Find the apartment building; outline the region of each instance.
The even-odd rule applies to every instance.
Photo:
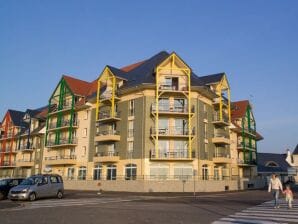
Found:
[[[1,127],[1,166],[6,165],[4,170],[13,174],[12,169],[18,167],[17,175],[27,175],[39,172],[46,173],[56,173],[62,175],[66,181],[79,180],[101,181],[103,183],[109,183],[108,190],[124,190],[120,186],[133,183],[143,183],[147,181],[172,181],[173,187],[179,182],[188,183],[189,180],[219,182],[217,190],[226,187],[222,181],[233,181],[235,190],[239,176],[252,176],[256,157],[256,141],[262,138],[256,133],[256,127],[250,104],[236,103],[231,104],[231,93],[227,75],[223,73],[201,76],[197,76],[190,67],[178,54],[162,51],[148,59],[120,68],[107,65],[96,80],[89,82],[63,75],[50,97],[47,108],[37,114],[29,110],[18,115],[13,123],[9,112],[3,120]],[[16,128],[19,147],[18,153],[6,147],[15,141],[8,138],[13,131],[12,127]],[[150,188],[134,187],[136,191],[148,190]]]
[[[41,164],[42,154],[44,146],[43,141],[43,134],[41,131],[44,126],[45,120],[44,113],[45,115],[44,107],[36,110],[31,110],[29,109],[24,112],[12,110],[8,110],[3,119],[1,127],[0,149],[0,177],[19,176],[26,177],[37,173],[41,173]]]
[[[230,146],[234,149],[233,153],[234,163],[239,167],[238,172],[239,177],[247,177],[249,178],[257,176],[257,141],[264,139],[256,130],[256,123],[251,104],[248,100],[232,102],[232,108],[231,112],[232,116],[231,137],[232,145]]]

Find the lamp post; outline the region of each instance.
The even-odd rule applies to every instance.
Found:
[[[196,191],[195,178],[197,175],[197,170],[194,169],[193,172],[193,186],[194,184],[193,193],[194,197],[196,197]]]

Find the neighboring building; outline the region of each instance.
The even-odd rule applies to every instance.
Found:
[[[286,160],[290,165],[292,169],[291,170],[291,174],[294,178],[297,184],[298,182],[298,143],[292,154],[291,153],[289,149],[287,151],[287,156]]]
[[[231,147],[235,150],[232,151],[233,158],[239,169],[238,168],[239,174],[238,172],[239,177],[249,178],[257,176],[257,141],[264,139],[260,134],[257,133],[256,126],[256,122],[253,114],[252,107],[248,100],[232,102],[232,115],[231,138],[232,143]],[[237,170],[237,168],[234,169]]]
[[[44,107],[36,110],[31,110],[29,109],[25,112],[12,110],[8,110],[5,116],[4,116],[1,128],[0,151],[0,177],[19,176],[26,177],[37,173],[41,173],[41,155],[43,151],[44,144],[43,143],[43,134],[39,132],[44,126],[45,117],[42,116]]]
[[[92,83],[87,82],[67,76],[63,76],[49,99],[48,111],[46,123],[45,145],[46,149],[43,154],[43,172],[51,172],[59,174],[69,179],[86,179],[90,151],[94,146],[94,133],[92,139],[90,137],[95,126],[95,123],[91,124],[91,112],[90,105],[87,104],[87,96],[92,93],[93,88],[96,93],[96,81]]]
[[[258,175],[260,176],[268,182],[272,174],[274,173],[278,175],[283,183],[284,183],[290,179],[291,180],[292,179],[291,168],[290,164],[286,161],[287,155],[287,154],[266,153],[259,153],[257,154],[258,160],[258,168],[257,166]]]

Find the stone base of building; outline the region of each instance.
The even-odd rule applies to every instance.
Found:
[[[165,181],[161,180],[130,180],[132,181],[120,180],[109,181],[105,180],[104,181],[86,180],[65,180],[64,185],[65,189],[70,190],[99,190],[108,191],[131,192],[194,192],[194,188],[196,192],[213,192],[230,191],[250,189],[254,189],[263,188],[265,185],[265,181],[261,179],[257,179],[253,180],[249,179],[240,179],[238,180],[200,180],[196,181],[190,180],[169,180]]]

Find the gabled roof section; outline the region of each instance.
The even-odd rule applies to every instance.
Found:
[[[124,79],[127,79],[125,78],[126,74],[125,72],[119,69],[109,65],[105,66],[110,69],[110,70],[116,77]]]
[[[14,110],[9,109],[8,112],[10,115],[12,121],[15,126],[24,126],[26,127],[27,125],[24,121],[23,123],[23,118],[25,114],[25,112]]]
[[[248,100],[242,100],[244,101],[240,101],[232,102],[232,106],[231,109],[232,107],[231,114],[232,120],[234,120],[240,118],[245,117],[246,111],[248,106],[250,105]]]
[[[140,84],[147,83],[154,84],[155,82],[155,70],[158,65],[162,62],[170,55],[167,51],[162,51],[157,54],[147,60],[146,60],[138,66],[126,73],[124,78],[128,80],[127,81],[123,87],[127,87],[136,86]]]
[[[91,86],[91,83],[89,82],[78,79],[65,75],[63,75],[63,77],[69,87],[73,93],[73,94],[83,96],[87,96],[88,93]]]
[[[258,172],[273,173],[283,173],[287,172],[287,171],[290,166],[286,161],[286,154],[265,153],[257,153],[258,162],[257,160],[258,168]],[[278,165],[277,167],[273,167],[267,166],[269,162],[273,162]]]
[[[297,143],[296,147],[293,152],[293,155],[298,155],[298,145]]]
[[[134,69],[136,68],[145,62],[147,60],[145,60],[129,65],[126,66],[121,68],[122,71],[125,72],[129,72]]]
[[[225,73],[216,73],[218,74],[214,74],[203,76],[201,76],[199,77],[201,82],[205,85],[211,85],[209,84],[219,83],[222,79],[224,77]]]

